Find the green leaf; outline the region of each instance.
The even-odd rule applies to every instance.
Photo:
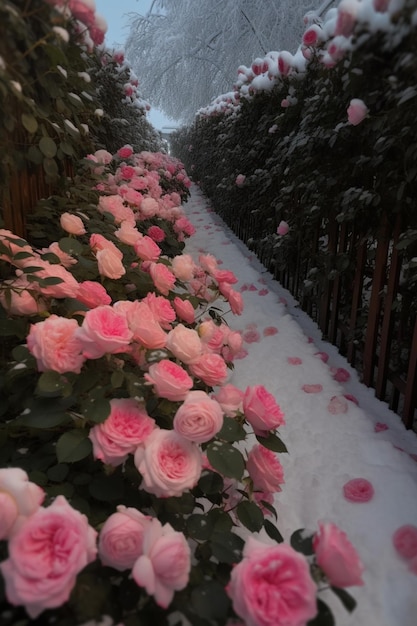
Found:
[[[229,514],[220,509],[215,508],[208,512],[207,518],[213,521],[214,527],[215,532],[220,533],[225,532],[229,532],[233,527],[233,523],[231,519]]]
[[[260,531],[263,526],[264,522],[264,518],[263,514],[258,505],[253,502],[245,501],[241,501],[237,506],[236,510],[237,516],[240,522],[247,528],[252,532],[256,532]]]
[[[4,337],[9,336],[16,336],[21,339],[25,337],[27,325],[25,319],[15,319],[17,320],[9,319],[0,319],[0,336]]]
[[[95,423],[100,423],[104,422],[109,415],[111,410],[110,401],[104,398],[89,398],[83,403],[82,408],[82,413],[86,419],[94,422]]]
[[[32,134],[35,133],[38,128],[38,123],[35,117],[32,115],[26,113],[22,113],[21,118],[22,124],[27,131]]]
[[[240,537],[232,532],[217,532],[215,531],[212,536],[210,543],[213,555],[219,562],[233,564],[239,562],[242,557],[242,552],[244,544],[244,540]]]
[[[191,594],[191,604],[198,615],[209,620],[219,620],[224,624],[226,621],[230,605],[230,600],[227,595],[224,587],[217,581],[208,581],[194,589]]]
[[[112,388],[116,389],[121,388],[123,384],[125,379],[124,372],[120,370],[119,370],[112,372],[111,379],[111,384]]]
[[[230,444],[216,441],[216,442],[209,444],[206,451],[209,462],[212,467],[224,476],[239,480],[242,478],[245,468],[245,462],[242,454]]]
[[[278,543],[282,543],[284,540],[281,534],[274,524],[272,524],[268,519],[264,519],[264,527],[266,532],[270,538],[274,539]]]
[[[299,529],[293,533],[290,539],[291,546],[297,551],[307,556],[314,554],[313,543],[313,534],[306,535],[305,529]]]
[[[51,429],[70,421],[70,416],[66,413],[58,409],[54,411],[42,413],[40,412],[32,412],[19,416],[14,423],[19,426],[22,425],[30,428],[41,429]]]
[[[264,437],[256,436],[256,438],[260,444],[269,449],[275,452],[282,453],[287,453],[288,451],[285,445],[279,437],[275,433],[270,433],[266,438]]]
[[[72,145],[68,142],[64,141],[62,141],[59,146],[63,153],[68,156],[72,156],[74,154],[74,150]]]
[[[79,241],[74,238],[70,237],[65,237],[59,240],[58,244],[61,250],[71,255],[76,256],[83,253],[83,245]]]
[[[37,146],[33,145],[29,147],[27,154],[27,158],[32,162],[38,165],[42,164],[43,160],[43,156]]]
[[[224,417],[223,425],[220,431],[216,434],[216,439],[220,439],[229,442],[233,442],[243,440],[246,438],[246,433],[242,425],[236,420],[232,418],[228,417]]]
[[[318,613],[316,617],[308,622],[306,626],[335,626],[335,621],[333,615],[330,610],[328,606],[321,600],[317,598],[317,603]]]
[[[57,151],[57,147],[53,139],[49,137],[42,137],[39,142],[39,148],[43,155],[49,159],[53,159],[55,156]]]
[[[186,524],[188,535],[192,538],[198,541],[204,541],[209,540],[211,536],[214,528],[214,524],[213,520],[206,515],[200,514],[193,514],[188,517]]]
[[[357,604],[356,600],[344,589],[332,586],[331,585],[331,590],[337,595],[347,611],[351,613],[356,608]]]
[[[56,397],[61,395],[66,385],[66,382],[58,372],[52,371],[47,371],[42,373],[38,381],[36,391],[38,395],[46,397]]]
[[[45,172],[49,177],[53,178],[57,177],[59,172],[57,162],[52,158],[45,157],[43,160],[43,168]]]
[[[203,493],[207,495],[217,494],[222,492],[224,487],[224,482],[222,477],[218,473],[208,470],[204,470],[198,482],[198,486]]]
[[[53,466],[47,470],[47,475],[49,480],[53,482],[61,482],[65,480],[69,472],[69,468],[68,464],[58,464]]]
[[[92,446],[91,442],[88,438],[88,432],[85,430],[76,429],[64,433],[59,439],[56,446],[56,452],[59,463],[71,463],[76,462],[85,458],[92,452]]]

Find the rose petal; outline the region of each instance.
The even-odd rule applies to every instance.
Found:
[[[265,337],[268,336],[272,336],[278,333],[279,332],[277,328],[273,326],[269,326],[264,329],[263,334]]]
[[[333,415],[346,413],[348,410],[348,405],[346,399],[342,396],[333,396],[328,404],[327,409]]]
[[[373,497],[374,493],[374,489],[371,483],[367,480],[363,478],[357,478],[349,481],[343,486],[344,497],[348,500],[352,502],[366,502],[370,501]]]
[[[294,365],[298,365],[302,364],[302,359],[298,357],[288,357],[287,360],[289,364]]]
[[[323,386],[320,384],[306,384],[302,386],[302,390],[306,393],[318,393],[322,391],[323,390]]]
[[[404,525],[396,530],[393,536],[393,544],[397,552],[403,559],[408,560],[414,559],[417,555],[417,527],[412,525]]]
[[[384,423],[378,422],[375,424],[374,431],[377,432],[381,432],[389,429],[388,425]]]

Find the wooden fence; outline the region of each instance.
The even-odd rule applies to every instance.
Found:
[[[401,252],[395,248],[402,230],[399,217],[393,230],[387,219],[383,219],[375,237],[365,236],[344,224],[330,221],[324,228],[318,229],[313,241],[309,241],[310,258],[302,253],[302,232],[297,253],[279,265],[274,248],[261,239],[252,243],[253,232],[259,232],[259,217],[255,215],[247,219],[235,215],[231,226],[239,237],[253,249],[261,261],[280,283],[299,301],[300,305],[318,324],[325,339],[337,346],[352,366],[359,371],[362,382],[369,387],[374,387],[377,398],[389,403],[390,408],[400,414],[407,429],[416,428],[417,390],[417,317],[412,305],[416,295],[400,282],[402,266]],[[315,253],[318,249],[319,239],[324,237],[327,242],[327,250],[333,260],[341,256],[349,260],[350,274],[335,271],[333,277],[323,280],[310,292],[306,287],[315,262]]]

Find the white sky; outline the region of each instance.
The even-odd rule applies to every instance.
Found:
[[[129,31],[129,13],[145,14],[149,10],[152,0],[96,0],[96,11],[106,19],[108,25],[108,29],[106,35],[106,45],[109,47],[123,48]],[[153,107],[148,114],[148,118],[152,125],[160,131],[165,125],[171,127],[178,125],[159,111]],[[140,73],[138,77],[140,82]],[[153,102],[150,102],[151,107]],[[139,86],[139,93],[141,94]]]

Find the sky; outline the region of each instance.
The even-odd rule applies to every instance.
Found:
[[[109,47],[123,48],[129,32],[129,13],[135,13],[144,15],[149,9],[153,0],[96,0],[96,11],[106,19],[108,25],[108,29],[106,35],[106,45]],[[167,117],[160,111],[152,107],[152,102],[149,102],[152,108],[147,117],[153,126],[159,130],[165,126],[172,127],[178,124]],[[140,74],[138,77],[140,82]]]
[[[295,530],[305,528],[312,532],[317,531],[319,521],[335,524],[344,531],[363,563],[363,585],[347,588],[357,601],[357,609],[350,615],[330,590],[321,597],[332,608],[338,626],[416,626],[417,604],[417,556],[412,563],[398,554],[393,541],[395,532],[410,524],[414,529],[414,543],[403,538],[402,543],[416,554],[417,510],[417,435],[411,431],[406,431],[398,415],[389,410],[388,405],[376,399],[373,390],[360,383],[357,373],[338,352],[336,347],[322,340],[318,326],[300,309],[298,304],[211,209],[209,203],[197,188],[193,188],[191,199],[184,206],[187,216],[196,228],[197,233],[187,240],[185,251],[197,259],[200,253],[211,253],[220,260],[222,269],[232,269],[239,281],[234,287],[242,293],[245,307],[242,315],[227,320],[233,330],[241,330],[247,355],[236,360],[229,382],[244,390],[248,386],[262,384],[275,398],[285,415],[286,424],[278,429],[289,453],[277,455],[284,469],[285,483],[275,497],[274,505],[278,515],[277,525],[286,542]],[[244,445],[247,451],[255,441],[250,434]],[[254,536],[265,543],[273,542],[265,535]]]

